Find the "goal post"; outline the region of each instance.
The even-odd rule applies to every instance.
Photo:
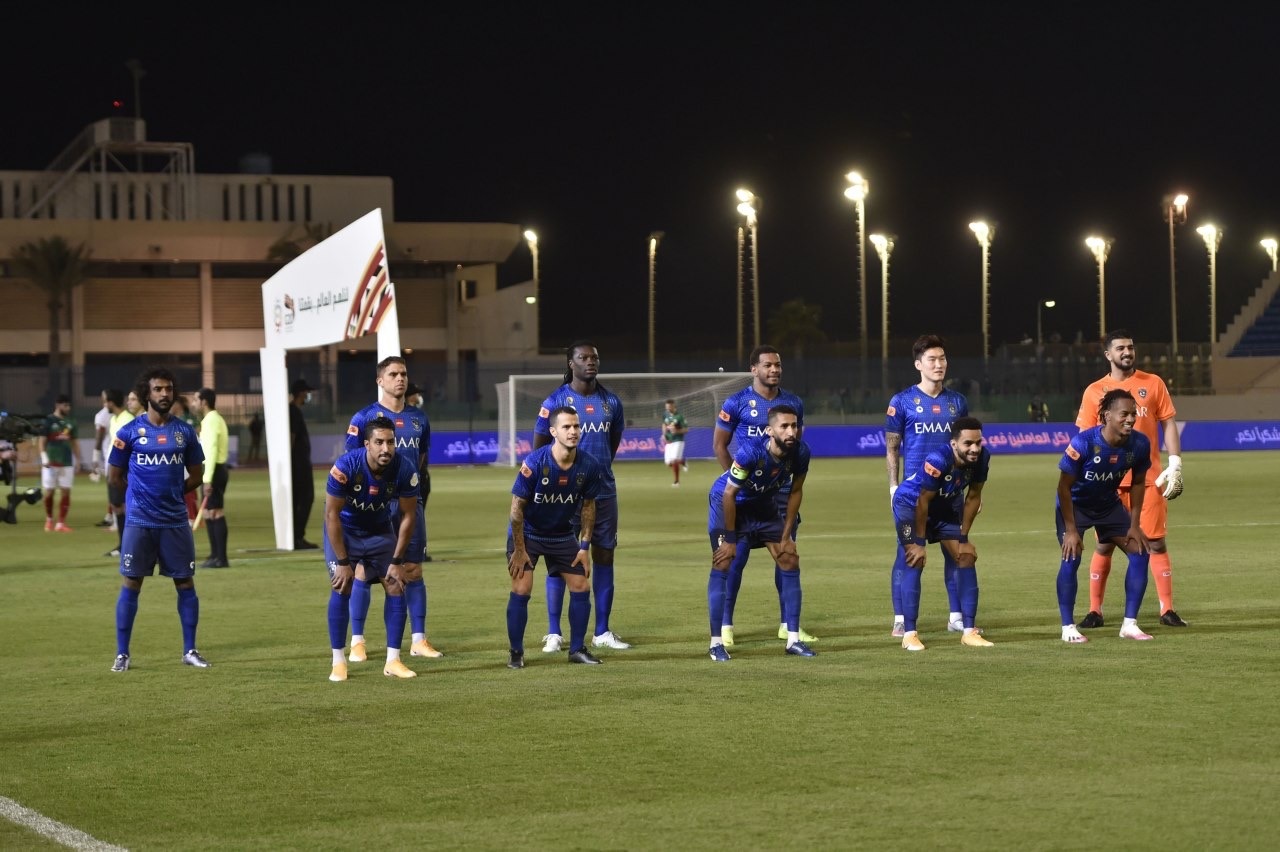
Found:
[[[605,374],[599,377],[599,383],[617,395],[622,402],[626,425],[623,439],[626,446],[619,453],[619,460],[653,457],[652,449],[658,447],[665,401],[673,398],[688,424],[685,459],[713,459],[712,439],[716,416],[725,399],[751,384],[753,376],[748,372],[703,373],[633,373]],[[561,374],[513,375],[495,386],[498,403],[498,450],[495,465],[513,467],[532,449],[533,431],[542,402],[565,381],[562,373]],[[624,451],[638,447],[639,452]]]

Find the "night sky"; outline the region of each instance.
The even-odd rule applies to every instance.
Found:
[[[1280,234],[1280,146],[1277,142],[1276,16],[1117,12],[1110,6],[1045,6],[1019,13],[985,3],[939,13],[933,4],[886,10],[843,4],[468,4],[440,8],[352,3],[339,14],[314,3],[267,9],[221,3],[205,14],[164,6],[6,11],[5,112],[0,125],[0,169],[44,168],[85,124],[113,113],[134,114],[127,58],[143,61],[142,110],[152,140],[192,142],[200,172],[233,171],[248,151],[267,152],[279,173],[390,175],[395,180],[397,220],[504,221],[534,226],[541,236],[544,346],[591,330],[569,316],[602,295],[637,327],[600,329],[611,337],[632,333],[642,355],[650,230],[667,232],[658,254],[659,348],[734,346],[735,187],[746,184],[764,199],[760,222],[764,309],[798,296],[822,306],[824,331],[835,340],[855,340],[858,328],[855,218],[842,175],[856,167],[870,180],[867,229],[897,235],[891,270],[892,335],[977,333],[980,328],[981,253],[966,223],[978,217],[997,223],[991,271],[992,345],[1034,333],[1036,300],[1055,298],[1059,307],[1045,311],[1045,333],[1096,329],[1096,266],[1082,239],[1093,230],[1116,238],[1107,269],[1109,326],[1126,325],[1142,340],[1169,340],[1168,238],[1160,201],[1175,189],[1191,195],[1189,222],[1178,230],[1179,337],[1184,343],[1208,340],[1208,253],[1193,228],[1210,220],[1226,231],[1218,258],[1218,326],[1223,329],[1270,268],[1258,238]],[[868,245],[869,328],[880,328],[879,262]]]

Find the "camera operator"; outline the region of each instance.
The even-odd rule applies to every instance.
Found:
[[[66,523],[75,473],[81,466],[80,452],[77,440],[77,426],[71,418],[71,398],[65,394],[58,394],[53,413],[46,418],[38,440],[42,469],[42,484],[46,514],[45,531],[69,533],[73,531]],[[62,490],[56,523],[54,517],[54,498],[56,490]]]

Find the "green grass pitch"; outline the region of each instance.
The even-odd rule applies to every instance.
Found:
[[[1274,477],[1280,454],[1256,452],[1188,456],[1186,494],[1170,506],[1176,607],[1192,626],[1180,631],[1158,625],[1153,583],[1140,621],[1157,639],[1135,644],[1115,637],[1123,602],[1123,563],[1113,570],[1104,627],[1083,647],[1059,642],[1054,586],[1059,556],[1052,529],[1056,456],[996,457],[974,532],[982,594],[979,621],[996,647],[970,650],[945,630],[946,604],[936,546],[924,579],[921,632],[928,651],[909,655],[889,635],[888,575],[893,543],[882,460],[817,460],[806,484],[800,540],[805,628],[821,637],[812,660],[783,655],[771,564],[758,551],[746,572],[731,663],[707,660],[705,497],[715,463],[695,460],[678,491],[659,462],[620,464],[621,531],[613,627],[636,648],[601,652],[605,665],[585,668],[539,651],[546,618],[541,576],[535,581],[524,671],[505,669],[507,577],[502,551],[513,470],[436,468],[430,505],[429,638],[448,655],[440,660],[405,659],[420,677],[403,682],[382,677],[381,592],[375,591],[369,629],[371,663],[353,664],[348,683],[330,684],[325,611],[328,586],[319,554],[274,552],[264,472],[235,470],[228,495],[231,569],[199,572],[199,646],[214,668],[184,668],[172,583],[155,577],[144,585],[134,636],[132,672],[112,675],[117,566],[102,556],[115,536],[92,528],[106,502],[102,486],[77,481],[69,536],[43,533],[41,506],[22,506],[18,526],[0,526],[0,755],[0,794],[107,842],[134,849],[889,849],[1253,849],[1279,836],[1280,583]],[[54,848],[29,830],[0,819],[0,848]],[[1088,609],[1086,563],[1077,615]],[[319,541],[319,501],[310,536]],[[197,559],[209,551],[200,531]]]

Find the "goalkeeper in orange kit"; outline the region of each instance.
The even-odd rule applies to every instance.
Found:
[[[1166,544],[1167,526],[1167,501],[1181,495],[1183,486],[1180,439],[1175,419],[1176,411],[1164,381],[1158,375],[1135,369],[1136,355],[1132,335],[1126,330],[1113,330],[1106,336],[1104,354],[1110,364],[1110,373],[1089,385],[1084,392],[1075,426],[1083,430],[1097,425],[1099,403],[1104,394],[1113,389],[1123,389],[1132,394],[1137,404],[1136,429],[1149,439],[1151,447],[1151,466],[1146,475],[1146,497],[1141,510],[1141,529],[1150,542],[1150,569],[1156,584],[1162,625],[1184,628],[1188,624],[1180,618],[1173,605],[1171,564]],[[1077,626],[1084,628],[1103,627],[1102,607],[1114,544],[1099,542],[1090,562],[1090,612]],[[1129,507],[1130,481],[1127,475],[1120,485],[1119,492],[1125,507]],[[1169,463],[1162,466],[1159,445],[1162,430]]]

